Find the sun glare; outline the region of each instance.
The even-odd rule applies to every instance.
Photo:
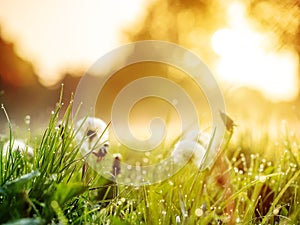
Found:
[[[276,44],[273,40],[271,34],[259,33],[252,28],[250,23],[245,16],[245,6],[241,3],[235,2],[228,7],[228,27],[216,31],[213,35],[211,41],[213,50],[219,57],[215,65],[215,69],[218,76],[224,81],[236,84],[243,85],[259,90],[268,98],[274,101],[287,100],[291,100],[297,96],[298,92],[298,81],[297,77],[298,71],[298,57],[295,51],[288,49],[282,49],[277,51],[271,50]]]

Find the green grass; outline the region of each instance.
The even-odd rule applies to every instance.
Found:
[[[84,158],[79,153],[81,145],[74,141],[76,131],[71,120],[72,103],[67,109],[64,115],[60,115],[61,103],[59,101],[56,111],[51,114],[49,124],[43,135],[35,137],[28,136],[28,143],[34,147],[35,154],[33,159],[29,159],[11,151],[5,156],[0,155],[0,224],[145,224],[291,224],[298,224],[300,220],[299,195],[300,172],[299,167],[300,159],[299,152],[300,144],[295,137],[281,137],[273,143],[263,139],[259,142],[254,143],[250,141],[246,135],[231,143],[223,145],[221,153],[212,168],[200,171],[190,163],[171,178],[163,182],[147,186],[135,187],[117,184],[102,177],[90,168],[86,167]],[[266,160],[265,155],[256,152],[263,152],[266,148],[276,153],[276,158]],[[6,140],[13,141],[15,137],[12,127],[7,138],[0,141],[0,150]],[[59,118],[62,118],[61,126],[58,126]],[[229,132],[225,144],[230,138]]]

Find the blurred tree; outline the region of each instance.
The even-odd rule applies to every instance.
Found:
[[[1,84],[6,83],[12,86],[16,87],[25,86],[29,86],[37,82],[34,77],[35,75],[33,67],[30,63],[23,60],[18,56],[15,53],[14,47],[13,43],[9,43],[5,42],[0,36],[0,53],[1,51],[0,58],[0,72]]]
[[[34,67],[31,62],[19,56],[15,51],[14,44],[8,42],[3,39],[0,31],[0,105],[3,104],[7,111],[12,122],[18,124],[18,126],[25,126],[24,119],[26,115],[31,115],[31,127],[43,125],[47,122],[51,111],[54,108],[59,96],[60,85],[47,89],[39,83],[38,77],[34,70]],[[76,91],[76,86],[80,79],[78,76],[74,76],[70,74],[65,74],[64,78],[61,82],[65,83],[64,92],[64,102],[68,103],[72,92]],[[0,112],[0,134],[3,134],[7,130],[6,119],[3,112]]]
[[[218,0],[167,0],[165,1],[156,1],[151,5],[149,7],[145,17],[141,20],[131,29],[125,32],[125,36],[131,41],[147,40],[151,39],[156,40],[163,40],[173,42],[179,44],[195,51],[206,61],[210,61],[211,54],[211,50],[207,45],[210,41],[212,35],[217,29],[225,24],[225,16],[224,7]]]
[[[131,30],[127,30],[125,34],[130,41],[136,41],[149,39],[170,41],[186,47],[194,51],[209,65],[217,58],[213,52],[210,45],[213,33],[219,29],[226,27],[228,19],[226,13],[228,6],[232,3],[240,1],[230,0],[221,1],[213,0],[156,0],[150,5],[146,14]],[[274,44],[272,51],[279,50],[283,47],[288,47],[294,49],[300,55],[300,0],[250,0],[241,2],[246,5],[248,15],[245,15],[253,24],[257,30],[270,35]]]
[[[277,0],[263,0],[265,1],[257,0],[249,0],[248,10],[249,16],[256,21],[257,28],[265,32],[269,32],[274,33],[274,37],[277,38],[277,43],[278,47],[282,47],[287,45],[292,47],[297,50],[298,54],[300,51],[300,0],[287,0],[283,1]]]

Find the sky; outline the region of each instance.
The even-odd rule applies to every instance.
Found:
[[[0,22],[2,35],[8,40],[14,43],[18,54],[32,62],[41,82],[48,87],[55,84],[66,70],[85,70],[104,54],[124,43],[122,36],[122,31],[136,22],[141,20],[147,9],[147,5],[154,1],[140,0],[121,1],[117,0],[25,0],[0,0]],[[222,27],[214,32],[211,38],[211,49],[219,57],[213,64],[213,70],[221,81],[232,83],[236,85],[247,86],[258,90],[266,97],[274,101],[287,100],[293,100],[298,94],[298,80],[299,62],[297,53],[292,49],[282,49],[278,52],[268,50],[272,48],[272,37],[257,31],[253,28],[245,16],[245,7],[241,1],[231,0],[232,4],[227,4],[227,26]]]
[[[17,50],[18,54],[27,59],[33,63],[42,83],[46,85],[52,85],[59,79],[63,70],[70,68],[80,69],[89,66],[104,54],[114,48],[118,47],[122,42],[120,36],[121,31],[127,24],[131,23],[143,13],[146,0],[131,0],[129,1],[105,0],[27,0],[0,0],[0,18],[1,32],[7,40],[14,42]]]

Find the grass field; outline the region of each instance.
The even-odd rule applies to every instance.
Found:
[[[94,171],[86,166],[84,158],[79,154],[80,145],[73,141],[77,131],[71,122],[71,104],[62,117],[60,113],[61,103],[52,114],[47,128],[42,135],[32,136],[28,131],[27,142],[34,149],[34,157],[29,157],[12,150],[12,143],[16,137],[14,131],[10,126],[10,134],[0,140],[0,150],[9,139],[11,143],[6,155],[0,153],[0,224],[7,224],[151,224],[155,225],[160,224],[299,224],[300,219],[299,194],[300,172],[299,168],[300,158],[299,154],[300,144],[296,137],[290,136],[283,136],[273,142],[262,139],[256,143],[252,143],[246,133],[235,141],[229,142],[232,133],[228,132],[221,153],[212,168],[200,171],[191,163],[169,179],[157,184],[137,187],[121,185],[102,177]],[[271,160],[267,159],[260,152],[268,149],[275,153],[277,157]],[[60,126],[58,126],[58,118],[63,118]]]

